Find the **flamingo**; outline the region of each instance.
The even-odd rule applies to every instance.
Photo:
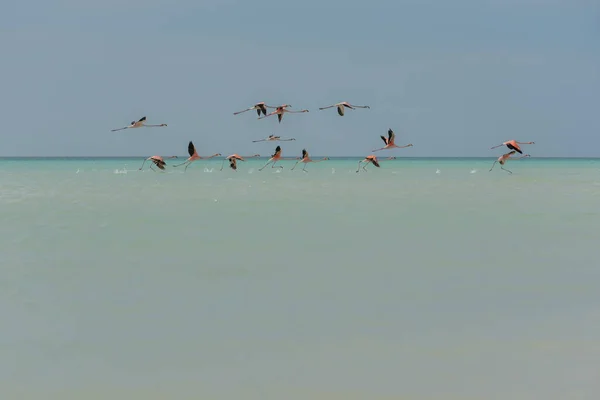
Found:
[[[142,170],[144,165],[146,161],[150,161],[156,165],[159,169],[164,170],[166,165],[165,161],[164,161],[163,157],[156,155],[149,157],[144,160],[142,166],[138,170]],[[168,157],[165,157],[168,159],[173,158],[177,158],[177,156],[172,156]],[[150,168],[154,171],[154,169],[153,169],[150,164]]]
[[[512,150],[511,152],[504,154],[497,159],[494,163],[489,171],[492,171],[497,161],[501,166],[501,170],[502,169],[512,174],[510,170],[503,168],[503,166],[508,159],[516,160],[527,157],[530,157],[530,155],[526,154],[520,157],[516,158],[511,158],[512,155],[516,153],[516,150]]]
[[[173,165],[173,167],[178,167],[182,165],[187,164],[184,171],[188,168],[191,163],[195,161],[203,158],[208,159],[212,158],[216,156],[221,156],[221,154],[220,153],[216,153],[212,155],[207,157],[203,157],[199,156],[196,150],[192,141],[190,141],[188,145],[188,152],[190,155],[190,157],[186,159],[186,161],[182,163],[177,165]]]
[[[254,140],[252,141],[253,143],[267,141],[293,141],[297,140],[295,138],[285,139],[281,139],[281,137],[279,136],[269,135],[267,138],[258,140]]]
[[[281,155],[282,151],[281,147],[278,145],[275,150],[275,152],[263,167],[262,167],[258,170],[260,171],[263,169],[268,165],[272,163],[272,168],[276,168],[275,165],[276,162],[282,159]],[[277,166],[277,168],[283,168],[283,166]]]
[[[298,164],[300,162],[304,163],[304,166],[302,170],[305,172],[309,172],[305,170],[307,163],[314,162],[314,163],[324,161],[330,159],[326,157],[320,160],[314,160],[310,159],[309,155],[306,149],[302,149],[302,156],[291,169],[293,171]]]
[[[356,108],[365,108],[370,109],[370,106],[362,106],[352,105],[347,102],[342,102],[338,103],[328,106],[319,108],[319,110],[323,110],[334,107],[337,107],[337,111],[340,116],[344,116],[345,108],[355,109]]]
[[[490,148],[493,149],[506,145],[510,150],[514,150],[521,154],[523,154],[519,144],[534,144],[536,143],[532,141],[530,142],[519,142],[515,140],[510,140],[498,145]]]
[[[358,168],[356,172],[358,173],[360,169],[362,163],[366,163],[362,166],[363,170],[367,171],[366,169],[366,165],[370,163],[372,163],[375,167],[379,168],[380,166],[376,156],[374,155],[370,155],[358,162]]]
[[[237,170],[237,160],[244,161],[246,160],[243,158],[245,157],[240,156],[237,154],[233,154],[229,156],[228,156],[223,160],[222,165],[220,169],[220,171],[222,171],[225,161],[228,160],[230,164],[230,168],[234,170]],[[246,157],[245,158],[249,158],[260,157],[259,153],[254,155]]]
[[[385,145],[383,148],[372,150],[373,152],[382,150],[386,149],[397,148],[402,148],[411,147],[414,145],[410,144],[403,146],[397,146],[395,143],[395,133],[391,130],[393,129],[388,129],[388,138],[383,137],[385,136],[380,136],[383,141],[384,141]]]
[[[232,114],[236,115],[252,110],[256,110],[259,117],[260,117],[261,113],[266,116],[267,114],[267,108],[277,108],[275,107],[266,105],[265,102],[260,102],[247,109],[241,111],[235,112]]]
[[[264,116],[257,118],[261,119],[277,114],[279,123],[281,122],[284,113],[300,113],[309,112],[309,110],[305,109],[297,111],[290,111],[286,108],[291,107],[291,105],[285,104],[284,105],[278,106],[275,111],[272,112]]]
[[[150,127],[160,127],[167,126],[167,124],[151,125],[147,125],[144,123],[146,120],[146,116],[144,116],[136,122],[137,121],[132,121],[130,125],[125,127],[111,130],[111,132],[113,132],[131,128]]]

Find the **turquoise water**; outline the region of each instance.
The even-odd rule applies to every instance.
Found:
[[[595,399],[600,391],[600,315],[598,229],[600,225],[600,159],[525,159],[506,163],[513,175],[497,168],[488,172],[494,159],[397,159],[355,174],[358,159],[335,159],[307,166],[308,173],[289,170],[295,161],[282,161],[283,170],[259,169],[267,159],[238,162],[238,171],[220,170],[221,160],[196,161],[186,170],[169,168],[176,160],[167,160],[168,172],[137,171],[143,159],[0,159],[0,312],[1,324],[0,392],[4,398],[35,399],[175,398],[249,399]]]

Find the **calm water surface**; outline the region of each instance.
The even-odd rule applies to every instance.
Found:
[[[600,392],[600,294],[599,290],[600,159],[559,160],[534,158],[506,163],[513,175],[497,168],[488,172],[494,159],[397,159],[355,174],[358,159],[337,159],[307,166],[308,173],[290,169],[294,161],[283,161],[284,170],[268,168],[258,171],[266,159],[240,161],[238,171],[220,170],[221,160],[197,161],[185,171],[169,167],[167,172],[138,171],[142,159],[0,159],[0,315],[1,321],[0,394],[7,399],[147,399],[597,399]]]

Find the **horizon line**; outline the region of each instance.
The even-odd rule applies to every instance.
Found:
[[[0,160],[5,159],[120,159],[147,158],[150,156],[129,155],[131,156],[0,156]],[[403,156],[397,156],[396,160],[405,159],[484,159],[497,158],[497,156],[413,156],[409,157]],[[544,159],[600,159],[600,156],[532,156],[529,158]],[[333,159],[356,158],[364,158],[364,155],[331,156],[312,155],[312,158],[316,158],[327,157]],[[270,154],[265,156],[253,157],[254,158],[271,158]],[[176,158],[188,158],[188,155],[178,156],[177,154]],[[377,158],[387,158],[391,156],[381,156]],[[225,156],[220,156],[214,158],[227,157]],[[210,160],[207,158],[202,158],[205,160]],[[166,158],[171,156],[162,156]]]

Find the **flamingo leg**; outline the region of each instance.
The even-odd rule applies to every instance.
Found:
[[[224,166],[224,162],[227,160],[225,159],[224,159],[221,166],[220,170],[221,172]]]
[[[273,160],[271,158],[264,166],[259,169],[259,171],[260,171],[265,168],[265,167],[271,163],[272,163]]]
[[[283,170],[283,166],[275,166],[275,163],[278,161],[276,160],[275,160],[272,165],[271,167],[274,168],[282,168]]]
[[[492,171],[492,170],[497,162],[498,161],[494,161],[494,162],[490,170],[488,171]]]
[[[300,161],[297,161],[291,169],[292,170],[294,170],[296,166],[297,166]]]
[[[502,165],[501,168],[502,169],[510,173],[511,175],[512,173],[513,172],[509,170],[504,168]]]
[[[360,170],[361,165],[363,161],[362,160],[358,162],[358,167],[356,172],[357,174]]]
[[[193,161],[192,161],[188,162],[188,163],[185,168],[184,171],[186,171],[189,166],[190,166]]]
[[[305,163],[303,169],[301,169],[305,172],[309,172],[305,169],[307,165],[307,164],[308,163]]]
[[[148,160],[146,158],[143,162],[142,166],[138,169],[141,170],[142,170],[144,165],[146,164],[144,163]]]

